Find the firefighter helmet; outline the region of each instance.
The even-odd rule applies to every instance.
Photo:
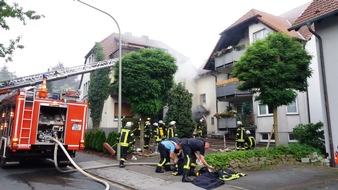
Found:
[[[163,121],[161,120],[160,119],[158,123],[160,124],[163,124]]]
[[[158,127],[158,123],[156,122],[152,124],[154,125],[152,126],[154,126]]]
[[[168,124],[171,126],[176,124],[176,121],[172,121]]]
[[[242,122],[241,121],[237,121],[237,125],[242,125]]]
[[[246,134],[249,135],[252,133],[248,130],[246,130]]]
[[[128,121],[125,126],[125,128],[129,128],[129,130],[132,126],[133,125],[132,122]]]
[[[201,124],[204,120],[204,118],[201,118],[200,120]]]

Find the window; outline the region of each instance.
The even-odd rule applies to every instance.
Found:
[[[214,117],[211,117],[211,125],[214,125],[215,124],[215,120]]]
[[[259,115],[261,116],[268,115],[272,115],[273,113],[273,109],[272,107],[265,104],[259,104]]]
[[[297,100],[296,100],[291,103],[287,105],[287,114],[298,114],[298,111]]]
[[[269,34],[269,31],[265,29],[263,29],[254,33],[253,34],[253,41],[255,41],[259,39],[261,39],[265,37]]]
[[[201,94],[200,97],[200,103],[201,105],[205,105],[206,103],[206,94]]]
[[[289,142],[297,142],[297,140],[293,134],[291,133],[289,133]]]
[[[260,133],[261,137],[261,142],[268,142],[270,134],[271,133]],[[271,142],[275,142],[275,137],[273,133],[271,137]]]

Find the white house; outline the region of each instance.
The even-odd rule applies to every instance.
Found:
[[[197,74],[197,69],[193,65],[188,58],[171,48],[165,44],[159,41],[150,39],[146,36],[138,37],[133,36],[131,33],[126,33],[121,35],[122,37],[122,56],[126,54],[131,51],[136,51],[142,48],[158,48],[166,51],[170,54],[176,59],[176,63],[178,67],[178,71],[176,73],[174,78],[176,83],[181,82],[185,83],[185,86],[187,90],[194,95],[193,98],[193,110],[197,111],[196,84],[194,80]],[[102,129],[117,130],[118,108],[118,97],[115,95],[111,95],[105,100],[100,127]],[[118,58],[119,50],[119,33],[113,33],[100,42],[106,59]],[[90,73],[82,75],[80,84],[79,88],[81,92],[81,100],[84,100],[88,98],[88,88],[90,81]],[[133,115],[130,111],[130,106],[124,101],[122,96],[122,117],[133,117]],[[85,57],[85,64],[95,62],[94,53],[92,48]],[[92,129],[92,123],[90,119],[87,126]],[[112,83],[113,81],[113,72],[111,72]]]
[[[215,107],[211,106],[210,113],[207,117],[209,134],[211,132],[219,133],[223,131],[229,132],[229,136],[234,137],[236,120],[242,120],[250,129],[255,131],[256,138],[258,142],[267,142],[272,131],[273,120],[272,113],[272,109],[265,105],[260,104],[254,100],[255,95],[248,92],[239,91],[236,87],[239,81],[231,76],[232,65],[236,63],[245,50],[245,46],[257,40],[265,37],[271,32],[282,32],[301,41],[307,41],[306,49],[316,58],[316,53],[313,39],[311,33],[303,28],[297,32],[287,30],[300,14],[303,11],[311,4],[307,3],[288,12],[282,15],[277,16],[253,9],[248,12],[227,28],[220,34],[221,36],[204,67],[205,71],[201,71],[197,80],[199,97],[207,97],[205,101],[207,105],[216,105]],[[322,117],[317,113],[322,107],[318,101],[319,93],[317,61],[314,57],[311,67],[313,71],[313,75],[309,80],[309,87],[308,92],[299,93],[296,99],[291,105],[278,107],[278,123],[280,143],[285,144],[294,140],[292,133],[293,129],[297,124],[322,121]],[[215,118],[218,113],[224,112],[227,108],[231,108],[237,111],[238,114],[236,119],[230,118]],[[252,113],[243,114],[243,111],[252,107]],[[215,85],[204,85],[208,82],[212,82]],[[309,111],[314,109],[314,113]]]

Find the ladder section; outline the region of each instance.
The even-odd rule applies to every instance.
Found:
[[[32,127],[33,112],[34,108],[35,91],[26,91],[25,94],[22,118],[20,134],[19,144],[23,145],[24,144],[30,144],[30,139]]]

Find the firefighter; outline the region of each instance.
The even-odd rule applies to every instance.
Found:
[[[245,132],[245,128],[243,126],[241,121],[237,121],[237,125],[236,136],[235,144],[236,150],[245,150],[245,139],[246,135]]]
[[[155,122],[154,124],[153,122],[154,130],[155,146],[156,147],[155,152],[156,154],[157,152],[158,145],[162,140],[166,139],[164,137],[164,130],[162,126],[161,128],[157,122]]]
[[[166,132],[167,136],[166,134],[166,139],[169,139],[173,137],[177,137],[176,121],[171,121],[169,124],[168,128],[166,130],[167,134]]]
[[[201,118],[198,124],[197,125],[197,130],[196,128],[197,134],[198,136],[202,138],[204,138],[205,128],[204,122],[204,118]]]
[[[167,171],[172,171],[171,166],[170,159],[174,162],[175,166],[177,164],[178,160],[175,154],[175,150],[180,150],[181,148],[180,144],[171,140],[162,140],[158,145],[158,149],[160,153],[160,161],[157,165],[156,169],[155,170],[156,173],[162,173],[164,172],[163,167],[164,165],[164,169]]]
[[[252,136],[250,131],[248,130],[246,130],[245,146],[246,151],[247,150],[254,149],[256,145],[256,140],[254,136]]]
[[[149,144],[151,136],[152,131],[152,127],[150,121],[150,118],[148,118],[149,120],[148,119],[145,123],[144,134],[144,147],[142,147],[146,150],[150,149],[149,148]]]
[[[196,166],[196,161],[197,159],[201,161],[205,167],[209,168],[210,169],[215,168],[206,162],[204,158],[205,152],[207,150],[210,148],[210,144],[207,142],[201,139],[195,138],[190,138],[182,142],[181,147],[183,151],[184,161],[182,182],[191,182],[191,179],[188,178],[189,175],[193,176],[197,176],[194,170]]]
[[[161,128],[162,128],[164,133],[162,140],[163,138],[163,140],[167,138],[166,137],[165,135],[167,134],[167,127],[163,121],[161,120],[159,120],[158,124],[160,129]]]
[[[126,124],[121,130],[118,136],[118,142],[120,143],[121,149],[121,153],[119,166],[120,168],[124,168],[125,167],[124,163],[127,157],[129,147],[133,145],[135,142],[135,140],[133,132],[131,130],[132,124],[133,126],[132,122],[127,122]]]

